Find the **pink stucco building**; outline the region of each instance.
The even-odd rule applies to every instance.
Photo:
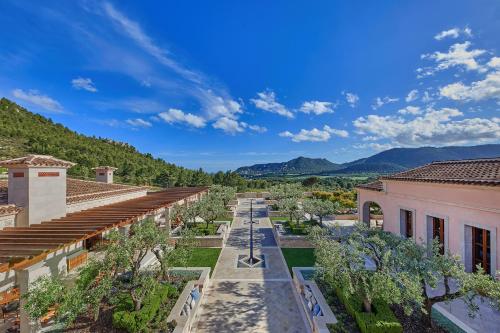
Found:
[[[427,243],[436,237],[445,249],[461,257],[467,271],[474,271],[476,264],[481,264],[486,271],[493,275],[500,269],[500,251],[498,229],[500,225],[500,158],[437,162],[389,176],[381,177],[379,181],[358,186],[358,209],[361,221],[370,222],[370,203],[375,202],[383,209],[383,229],[405,237],[412,237],[419,243]]]

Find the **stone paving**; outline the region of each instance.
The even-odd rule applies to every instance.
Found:
[[[206,292],[198,320],[193,326],[193,332],[201,333],[210,332],[246,332],[301,333],[310,332],[305,316],[299,307],[298,296],[292,284],[291,278],[280,249],[276,245],[265,206],[262,200],[254,202],[254,234],[255,254],[264,254],[266,261],[266,268],[236,268],[237,257],[241,254],[249,254],[249,199],[240,199],[230,235],[226,246],[222,251],[212,276],[211,283]]]

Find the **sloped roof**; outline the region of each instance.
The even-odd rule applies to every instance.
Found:
[[[0,161],[0,166],[5,167],[13,167],[18,166],[23,167],[27,167],[31,166],[36,167],[58,167],[69,168],[75,165],[75,163],[55,158],[49,155],[41,155],[31,154],[23,157],[6,160]]]
[[[455,160],[435,162],[409,170],[391,175],[381,177],[382,180],[393,180],[419,182],[448,183],[477,185],[500,186],[500,158],[493,158],[489,159]]]

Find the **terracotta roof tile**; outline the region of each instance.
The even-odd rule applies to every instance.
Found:
[[[51,167],[58,167],[69,168],[75,165],[75,163],[55,158],[49,155],[39,155],[31,154],[23,157],[0,161],[0,166],[4,167],[23,166]]]
[[[372,182],[358,185],[357,188],[359,188],[376,191],[383,191],[383,183],[380,181],[379,180]]]
[[[421,182],[448,183],[496,186],[500,186],[500,158],[492,158],[490,159],[456,160],[436,162],[395,174],[381,177],[382,180],[391,180]]]

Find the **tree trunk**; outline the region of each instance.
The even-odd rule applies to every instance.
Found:
[[[319,218],[320,226],[323,226],[323,221],[322,223],[323,216],[321,215],[319,215]]]
[[[443,296],[446,296],[450,294],[449,278],[448,276],[444,276],[443,278],[445,290],[445,295]]]
[[[363,310],[368,313],[371,313],[372,311],[372,303],[369,299],[365,298],[363,300]]]

